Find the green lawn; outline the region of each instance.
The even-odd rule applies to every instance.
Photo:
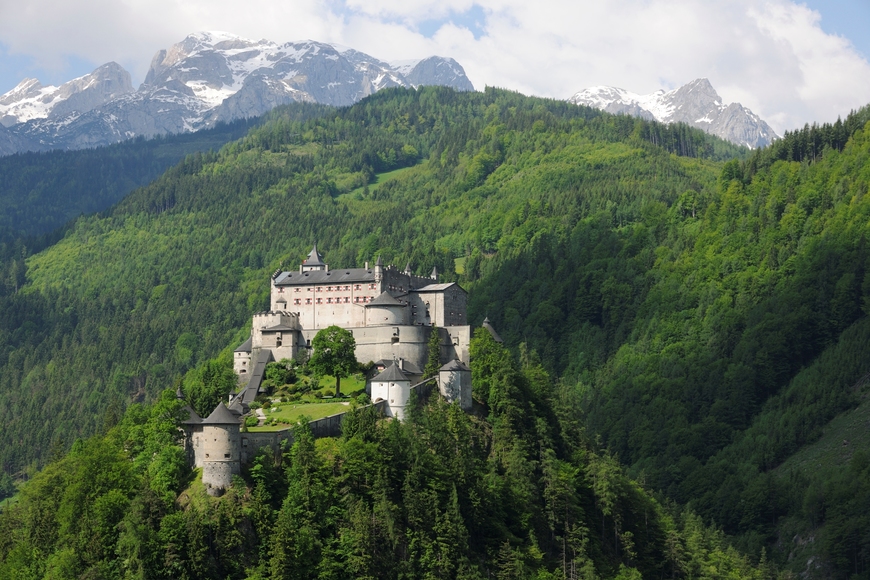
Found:
[[[822,437],[817,441],[802,448],[776,469],[779,474],[787,474],[790,470],[795,469],[811,477],[816,473],[828,473],[832,471],[847,468],[853,454],[857,450],[870,449],[870,431],[867,427],[870,423],[870,398],[866,398],[857,408],[842,413],[825,426]]]
[[[279,420],[280,424],[254,427],[249,427],[249,431],[253,432],[264,431],[276,431],[288,428],[297,422],[301,417],[306,416],[313,420],[348,411],[350,407],[350,402],[324,402],[307,404],[301,403],[276,403],[270,408],[263,410],[267,418],[275,418]],[[276,411],[273,409],[281,409]]]
[[[375,178],[372,183],[368,184],[369,191],[375,191],[380,185],[389,180],[397,177],[406,172],[427,162],[426,160],[422,162],[412,166],[400,168],[392,171],[376,174]],[[362,194],[364,190],[364,187],[360,187],[340,196],[340,198],[353,196],[357,194]]]

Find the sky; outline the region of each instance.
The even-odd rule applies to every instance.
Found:
[[[740,102],[764,118],[778,133],[814,122],[828,122],[870,102],[870,0],[436,0],[77,0],[0,0],[0,94],[10,90],[26,77],[36,78],[46,85],[58,85],[114,60],[130,72],[135,86],[142,82],[155,53],[198,31],[219,30],[256,40],[283,42],[309,39],[349,46],[385,61],[416,59],[435,54],[457,59],[478,91],[489,85],[516,90],[525,94],[564,99],[589,86],[608,85],[643,94],[678,87],[697,78],[707,77],[726,102]]]

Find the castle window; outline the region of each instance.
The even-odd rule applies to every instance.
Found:
[[[332,286],[328,286],[327,289],[327,291],[333,291],[333,287]]]
[[[361,290],[361,286],[362,285],[358,284],[354,286],[354,289],[357,290]]]
[[[351,286],[347,285],[343,287],[345,291],[350,291],[350,287]]]
[[[294,304],[296,305],[300,305],[301,303],[301,299],[297,298],[298,299],[294,299]]]
[[[301,289],[297,287],[296,289],[295,287],[295,292],[297,292],[297,293],[301,291]]]
[[[323,287],[316,287],[316,292],[320,292],[323,291]]]
[[[327,304],[332,304],[332,298],[331,297],[327,298]]]
[[[369,285],[369,289],[370,289],[374,290],[376,285],[372,283],[372,284]]]
[[[225,453],[227,454],[224,454],[225,459],[226,458],[230,458],[230,454],[229,453]]]
[[[316,298],[316,303],[318,304],[322,304],[322,298],[318,298],[320,297]]]
[[[206,458],[209,458],[209,454],[207,452],[205,455]]]
[[[350,302],[350,298],[349,297],[345,297],[344,299],[344,303],[348,303]]]
[[[311,298],[307,298],[306,297],[305,304],[309,304],[310,305],[312,303],[312,299]]]

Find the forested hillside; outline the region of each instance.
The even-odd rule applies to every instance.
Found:
[[[516,247],[503,253],[522,252],[532,236],[572,226],[586,214],[610,209],[617,223],[629,223],[640,218],[642,207],[653,199],[664,203],[686,189],[712,186],[719,167],[704,160],[672,156],[647,140],[650,134],[677,143],[692,140],[698,153],[715,155],[713,140],[699,132],[665,127],[564,104],[497,91],[463,94],[436,88],[417,91],[387,91],[329,117],[299,122],[294,109],[217,153],[192,155],[149,186],[134,193],[107,214],[80,218],[60,242],[27,262],[27,286],[4,299],[0,329],[0,408],[4,466],[13,471],[44,455],[53,442],[96,431],[107,407],[123,408],[131,398],[152,396],[202,359],[241,342],[250,314],[267,306],[268,276],[282,262],[294,266],[316,240],[333,266],[357,265],[380,254],[388,261],[411,262],[416,270],[429,273],[433,266],[455,278],[454,259],[468,255],[472,265],[482,252],[492,255],[500,238],[515,240]],[[374,175],[406,166],[407,171],[375,184]]]
[[[307,425],[298,427],[281,465],[268,453],[261,453],[223,498],[211,498],[185,463],[175,423],[184,412],[170,389],[150,408],[131,407],[121,422],[103,434],[76,443],[67,456],[46,466],[22,492],[20,501],[0,515],[0,574],[3,578],[306,579],[440,578],[447,579],[677,578],[771,578],[773,570],[765,563],[754,566],[691,513],[666,510],[635,482],[627,479],[614,459],[591,448],[575,415],[576,395],[569,386],[556,393],[550,378],[534,357],[525,356],[520,365],[481,328],[472,343],[475,397],[489,405],[486,419],[469,415],[435,397],[424,406],[411,405],[405,421],[380,421],[371,406],[348,415],[340,438],[314,441]]]
[[[870,142],[866,108],[839,124],[786,135],[781,144],[752,155],[684,126],[667,126],[496,90],[462,94],[439,88],[383,91],[353,106],[306,121],[288,110],[219,152],[192,156],[103,215],[80,218],[57,244],[27,261],[27,283],[0,304],[0,430],[4,468],[15,472],[113,421],[132,400],[149,399],[205,360],[241,342],[251,313],[267,306],[268,276],[279,265],[295,266],[316,240],[332,267],[358,265],[377,256],[427,273],[434,266],[470,291],[470,320],[477,325],[487,315],[513,349],[525,342],[559,384],[580,396],[575,417],[645,484],[737,535],[750,554],[759,555],[763,546],[785,565],[794,537],[782,535],[785,521],[820,560],[819,575],[868,574],[870,538],[856,512],[844,513],[830,499],[850,492],[855,510],[870,496],[864,488],[848,489],[849,478],[817,481],[812,496],[800,479],[773,470],[802,446],[815,440],[834,416],[858,405],[866,390],[868,266],[867,227]],[[865,473],[861,457],[846,468]],[[807,560],[794,559],[790,565],[802,571]]]

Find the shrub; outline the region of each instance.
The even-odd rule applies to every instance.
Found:
[[[245,418],[245,426],[249,427],[253,427],[258,426],[259,422],[259,418],[255,415],[251,415]]]

